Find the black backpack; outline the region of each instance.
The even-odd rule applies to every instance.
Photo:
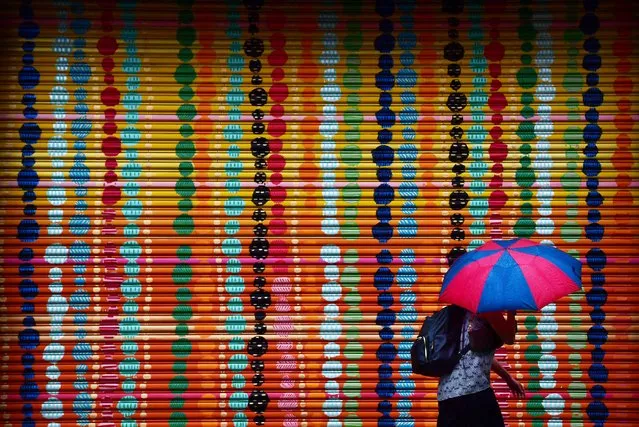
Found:
[[[419,334],[412,346],[411,353],[412,371],[417,374],[433,377],[440,377],[451,372],[465,353],[469,351],[469,344],[462,348],[460,342],[465,313],[465,309],[454,305],[449,305],[427,317],[424,321]]]

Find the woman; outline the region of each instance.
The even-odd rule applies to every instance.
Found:
[[[508,373],[494,357],[495,348],[484,352],[467,351],[451,373],[440,378],[438,390],[438,399],[439,413],[437,427],[478,427],[482,426],[491,427],[504,426],[504,421],[494,393],[490,384],[490,374],[491,370],[504,379],[513,393],[519,398],[523,398],[525,393],[523,386]],[[501,313],[489,313],[476,316],[469,312],[466,313],[462,330],[462,349],[470,343],[470,335],[473,331],[484,330],[491,327],[505,344],[513,344],[517,327],[515,312],[509,311],[505,320]]]

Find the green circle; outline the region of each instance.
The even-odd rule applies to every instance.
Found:
[[[180,27],[176,32],[176,38],[179,43],[184,46],[189,46],[193,44],[196,39],[196,32],[194,28],[190,26],[186,26],[184,27]]]
[[[186,260],[190,258],[192,254],[192,250],[190,246],[186,245],[179,246],[176,252],[177,257],[182,260]]]
[[[187,338],[181,338],[173,342],[172,347],[172,351],[173,355],[177,358],[187,358],[191,354],[192,348],[192,344]]]
[[[187,160],[192,158],[196,152],[194,143],[190,140],[181,140],[176,146],[176,154],[178,158]]]

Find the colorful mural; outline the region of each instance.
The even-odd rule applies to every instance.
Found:
[[[508,426],[614,426],[639,424],[638,391],[639,177],[637,66],[639,9],[634,1],[468,1],[420,2],[409,0],[293,2],[277,1],[8,0],[3,7],[0,118],[2,153],[0,326],[1,330],[0,411],[4,425],[89,426],[371,426],[388,427],[435,426],[437,380],[411,374],[410,347],[424,316],[437,309],[439,287],[450,262],[492,238],[524,237],[560,248],[583,262],[584,290],[534,313],[520,313],[516,344],[501,349],[497,356],[527,388],[526,398],[518,401],[496,377],[494,384]]]

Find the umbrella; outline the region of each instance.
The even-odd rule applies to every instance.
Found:
[[[440,301],[461,306],[475,313],[509,310],[538,310],[564,296],[581,289],[581,262],[555,247],[540,244],[527,239],[521,239],[492,240],[474,250],[463,255],[456,260],[445,275],[440,295]]]

